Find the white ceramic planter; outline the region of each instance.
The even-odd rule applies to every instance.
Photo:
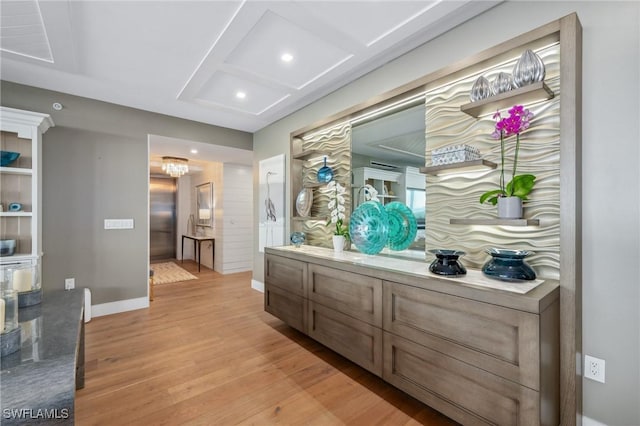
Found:
[[[333,247],[335,252],[342,252],[344,249],[345,241],[345,237],[343,236],[337,235],[333,235]]]
[[[522,200],[518,197],[513,196],[511,197],[499,197],[497,205],[498,207],[498,218],[503,219],[518,219],[522,218],[523,211],[522,206]]]

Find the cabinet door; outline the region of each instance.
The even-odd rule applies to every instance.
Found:
[[[528,313],[405,285],[384,281],[384,329],[415,342],[442,352],[452,357],[470,364],[480,366],[484,369],[505,378],[522,384],[536,390],[540,390],[540,326],[539,315]]]
[[[266,283],[264,297],[264,310],[277,317],[290,326],[306,334],[307,330],[306,322],[307,318],[306,311],[306,300],[299,296],[290,293],[276,286]]]
[[[291,293],[304,298],[307,298],[307,263],[274,255],[265,255],[264,272],[265,278],[265,282],[278,287]]]
[[[314,301],[380,328],[382,327],[382,281],[376,278],[325,267],[309,263],[309,281],[308,298]]]
[[[309,300],[308,305],[309,312],[308,327],[308,333],[311,337],[357,364],[377,375],[382,377],[382,330],[364,322]]]
[[[439,352],[422,346],[384,331],[384,364],[383,379],[464,425],[539,425],[539,395],[536,391],[499,377],[468,364],[449,357]]]

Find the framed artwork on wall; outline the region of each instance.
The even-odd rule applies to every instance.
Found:
[[[260,208],[259,235],[259,251],[264,253],[264,247],[280,246],[285,244],[285,154],[281,154],[259,161],[259,204]]]

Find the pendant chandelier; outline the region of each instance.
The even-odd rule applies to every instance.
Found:
[[[162,170],[168,174],[172,177],[179,177],[183,175],[189,171],[188,164],[188,160],[184,158],[172,157],[166,156],[162,158]]]

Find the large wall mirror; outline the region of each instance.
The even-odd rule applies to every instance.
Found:
[[[382,204],[397,201],[404,203],[412,210],[418,225],[418,230],[415,242],[407,249],[425,252],[425,176],[419,173],[419,168],[425,166],[425,109],[424,98],[419,98],[410,104],[368,120],[356,122],[352,125],[351,146],[352,155],[351,164],[354,180],[354,193],[352,197],[352,211],[365,200],[360,188],[367,183],[375,187]]]
[[[203,184],[196,186],[196,200],[197,204],[196,209],[197,216],[196,221],[196,226],[213,227],[213,182],[208,182]]]

